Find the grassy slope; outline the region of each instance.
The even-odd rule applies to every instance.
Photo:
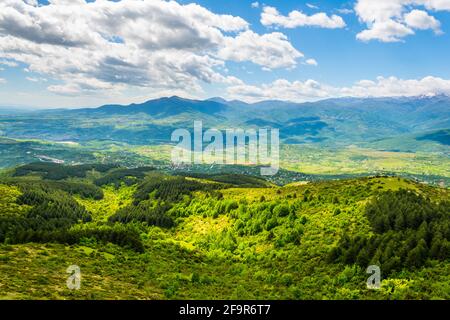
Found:
[[[142,235],[147,250],[140,254],[112,245],[89,244],[70,246],[51,244],[0,245],[0,298],[79,299],[149,299],[172,298],[213,299],[351,299],[362,298],[375,299],[398,298],[450,298],[450,262],[432,262],[419,270],[401,272],[382,282],[382,290],[368,291],[364,286],[368,276],[360,267],[326,263],[325,256],[343,234],[366,234],[371,232],[363,210],[365,204],[374,192],[383,190],[412,189],[424,194],[435,200],[448,198],[448,190],[430,187],[395,178],[374,178],[303,185],[291,185],[281,188],[231,189],[223,190],[224,202],[236,201],[240,207],[218,216],[211,213],[217,201],[202,193],[197,193],[193,201],[179,204],[186,214],[177,220],[177,227],[170,230],[153,227],[146,228]],[[271,234],[265,231],[252,235],[239,235],[235,228],[236,223],[246,214],[243,208],[258,205],[263,195],[267,202],[298,203],[294,222],[287,217],[281,219]],[[92,212],[95,222],[103,221],[117,209],[129,202],[133,187],[122,187],[119,191],[106,186],[104,201],[78,200]],[[13,201],[20,193],[17,189],[0,185],[0,213],[19,210]],[[69,291],[66,287],[66,268],[73,264],[80,265],[82,273],[82,288],[78,291]],[[299,244],[289,243],[277,247],[276,241],[291,230],[292,224],[304,219],[303,233]],[[312,200],[305,202],[301,200],[305,194],[312,196]],[[338,203],[332,200],[338,196]]]
[[[407,152],[402,152],[380,151],[375,149],[361,148],[355,146],[351,146],[335,150],[310,146],[289,145],[291,146],[283,146],[281,163],[282,167],[290,170],[313,174],[336,174],[374,172],[389,172],[432,175],[437,175],[446,177],[450,177],[450,161],[447,155],[443,153]]]

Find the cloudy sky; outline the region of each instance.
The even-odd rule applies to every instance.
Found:
[[[158,0],[0,0],[0,106],[61,107],[97,106],[102,104],[140,102],[152,98],[175,95],[201,99],[215,96],[250,101],[276,99],[302,102],[340,96],[408,96],[450,93],[450,0],[310,0],[306,1],[290,0],[267,1],[225,0],[168,1]]]

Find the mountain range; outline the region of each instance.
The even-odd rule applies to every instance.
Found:
[[[191,100],[173,96],[127,105],[106,105],[96,108],[45,110],[6,116],[2,115],[0,119],[0,128],[2,135],[10,138],[41,139],[53,141],[69,140],[81,143],[93,140],[112,140],[135,144],[161,143],[169,142],[171,132],[177,128],[192,128],[194,119],[204,121],[204,127],[231,128],[249,128],[270,127],[279,129],[282,140],[288,144],[316,143],[326,145],[366,144],[386,139],[391,140],[400,137],[404,140],[412,139],[419,144],[423,141],[431,141],[446,146],[450,145],[449,131],[450,125],[450,97],[443,95],[432,96],[389,98],[345,98],[321,100],[316,102],[298,103],[279,101],[266,101],[255,103],[248,103],[236,100],[230,101],[220,98],[214,98],[206,100]],[[402,149],[400,139],[398,148]]]

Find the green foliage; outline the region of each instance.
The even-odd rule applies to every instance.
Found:
[[[62,235],[63,239],[58,239],[58,242],[72,244],[80,242],[82,240],[80,239],[93,238],[97,241],[103,243],[112,243],[140,252],[144,252],[144,247],[140,237],[139,231],[135,227],[118,224],[112,225],[77,225],[70,229],[66,234]],[[66,241],[72,237],[72,242]]]
[[[153,176],[148,178],[140,184],[139,184],[136,192],[134,196],[134,203],[137,204],[142,201],[150,199],[150,194],[152,194],[154,199],[176,202],[182,199],[183,195],[191,195],[195,191],[211,191],[220,187],[212,184],[203,183],[193,180],[189,180],[184,177]]]
[[[16,177],[0,185],[0,298],[129,299],[433,299],[449,299],[448,190],[419,184],[402,179],[381,177],[293,184],[281,187],[230,188],[230,184],[197,177],[170,176],[157,170],[142,169],[143,175],[129,181],[120,167],[103,173],[93,172],[85,178],[65,181],[41,180],[35,177]],[[65,288],[64,270],[75,262],[83,268],[83,290],[71,292],[54,288]],[[368,264],[380,264],[382,271],[382,289],[374,291],[365,289]],[[92,180],[108,177],[106,185],[102,190]],[[99,189],[104,193],[103,199],[95,199]],[[115,171],[122,173],[113,177]]]
[[[290,211],[289,205],[287,204],[281,204],[277,206],[273,209],[273,213],[277,216],[280,217],[284,217],[288,215],[289,215]]]
[[[61,164],[41,162],[21,166],[15,169],[14,176],[23,176],[27,175],[31,173],[36,173],[40,175],[45,179],[52,180],[61,180],[73,177],[83,178],[86,177],[86,172],[94,170],[100,172],[107,172],[107,171],[117,167],[117,165],[105,164],[89,164],[70,166],[66,166]]]
[[[135,184],[141,181],[145,178],[147,172],[155,170],[155,168],[151,167],[139,167],[141,168],[125,169],[118,169],[114,170],[103,176],[95,180],[94,183],[99,186],[109,185],[111,184],[118,188],[123,183],[128,186]]]
[[[41,237],[41,234],[56,230],[66,230],[78,222],[86,222],[91,221],[91,217],[89,213],[71,197],[66,193],[56,190],[47,190],[32,186],[28,187],[21,185],[22,193],[16,200],[18,204],[32,206],[24,215],[0,216],[0,242],[5,241],[12,243],[22,243],[32,236],[33,239]]]
[[[23,193],[16,200],[19,205],[27,205],[31,208],[23,215],[18,215],[0,216],[0,242],[15,243],[42,242],[40,243],[55,242],[73,244],[78,243],[81,239],[93,237],[99,241],[115,243],[119,245],[126,246],[139,251],[143,250],[142,244],[138,233],[121,225],[115,225],[111,227],[75,228],[92,220],[91,214],[68,194],[64,192],[51,188],[48,184],[39,182],[27,185],[23,183],[19,185]],[[66,186],[67,184],[58,183],[57,185],[62,185]],[[53,184],[49,184],[53,187],[56,186]]]
[[[240,174],[226,174],[222,173],[218,174],[212,174],[190,173],[184,173],[182,172],[177,174],[179,175],[201,179],[205,179],[213,181],[234,187],[249,188],[262,188],[268,186],[268,182],[264,179],[260,177]]]
[[[17,203],[32,206],[32,208],[28,211],[24,217],[28,221],[35,221],[38,225],[43,224],[37,228],[41,229],[44,225],[48,224],[51,226],[44,229],[52,229],[71,226],[79,221],[87,222],[91,220],[90,214],[71,197],[67,194],[58,190],[47,189],[42,189],[35,186],[25,186],[21,185],[22,195],[17,198]],[[51,225],[55,223],[55,227]]]
[[[51,192],[53,190],[58,190],[66,192],[71,195],[78,195],[84,199],[102,200],[104,195],[102,189],[92,184],[86,183],[73,182],[63,181],[45,181],[25,180],[21,180],[17,180],[7,181],[11,184],[16,185],[23,189],[28,189],[33,188],[36,190],[42,190],[47,192]]]
[[[131,205],[118,210],[116,213],[109,217],[109,222],[115,223],[116,222],[126,223],[135,222],[143,222],[150,226],[157,226],[161,227],[170,228],[174,226],[174,222],[172,218],[165,213],[172,207],[167,204],[156,203],[153,205],[147,201],[143,201],[136,205]]]
[[[380,263],[383,271],[387,274],[404,269],[417,268],[424,266],[429,259],[444,261],[450,257],[450,202],[444,200],[438,203],[432,201],[409,190],[400,190],[396,192],[389,191],[381,194],[366,206],[366,214],[375,233],[372,237],[365,236],[352,238],[345,236],[338,247],[331,252],[329,259],[349,264],[356,263],[364,267],[371,263]]]

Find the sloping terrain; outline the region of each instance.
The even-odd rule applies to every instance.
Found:
[[[279,187],[252,177],[225,174],[201,175],[188,173],[172,176],[149,167],[133,169],[99,166],[60,167],[50,175],[43,165],[28,165],[11,172],[0,181],[0,273],[0,298],[35,299],[315,299],[449,299],[450,262],[449,257],[450,226],[449,189],[433,187],[394,177],[378,177],[310,183],[298,182]],[[367,290],[365,269],[370,264],[380,265],[382,272],[381,290]],[[66,287],[66,268],[78,264],[82,273],[81,290],[71,291]]]

